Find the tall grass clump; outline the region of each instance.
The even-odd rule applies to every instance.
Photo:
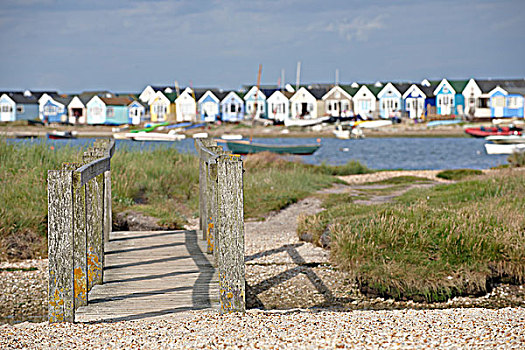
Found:
[[[436,177],[448,180],[460,180],[469,177],[480,175],[484,174],[481,170],[473,169],[451,169],[449,170],[444,170],[440,172],[436,175]]]
[[[135,151],[124,148],[119,148],[112,158],[112,184],[113,210],[117,212],[131,209],[160,219],[159,223],[166,228],[173,229],[179,229],[184,227],[188,217],[196,215],[198,204],[198,186],[199,166],[197,157],[189,154],[180,153],[171,149],[165,149],[157,148],[153,150],[141,151]]]
[[[245,158],[244,165],[246,172],[244,176],[244,195],[245,217],[260,218],[269,212],[279,210],[304,198],[316,191],[322,188],[328,187],[336,180],[331,176],[315,171],[313,166],[297,162],[290,162],[283,159],[275,154],[266,152],[250,155]]]
[[[508,161],[510,165],[514,167],[521,168],[525,167],[525,151],[516,151],[518,152],[514,152],[508,157]]]
[[[0,139],[0,200],[1,204],[0,209],[0,260],[29,258],[47,255],[47,171],[53,169],[60,169],[61,163],[78,161],[80,157],[80,152],[79,148],[63,147],[55,148],[47,143],[29,145],[13,144],[8,144],[5,139]]]
[[[520,194],[525,186],[525,174],[513,172],[494,176],[447,185],[440,185],[430,189],[414,189],[401,196],[396,203],[364,206],[347,203],[326,210],[315,217],[303,218],[298,227],[304,232],[322,232],[328,227],[332,237],[332,258],[342,268],[354,273],[362,291],[373,295],[422,301],[442,301],[457,295],[478,295],[487,292],[493,282],[504,280],[522,284],[525,280],[525,200]]]

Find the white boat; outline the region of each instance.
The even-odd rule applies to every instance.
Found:
[[[377,128],[387,126],[391,126],[393,121],[389,120],[365,120],[363,121],[358,121],[353,123],[354,126],[358,126],[361,128]]]
[[[496,144],[525,144],[525,135],[493,135],[485,138],[485,140],[490,141]]]
[[[130,140],[137,134],[133,133],[119,132],[117,133],[113,133],[113,138],[117,140],[118,139],[128,139]]]
[[[326,121],[331,117],[320,117],[322,118],[308,119],[307,119],[285,118],[284,123],[286,127],[295,126],[312,126]]]
[[[488,143],[486,144],[485,145],[485,149],[487,154],[511,154],[517,152],[525,152],[525,144],[498,144]]]
[[[239,140],[243,139],[243,136],[240,134],[223,134],[221,137],[221,139],[228,140]]]
[[[182,140],[186,138],[186,136],[181,134],[172,133],[165,134],[167,133],[147,132],[140,132],[132,134],[132,139],[136,141],[178,141]]]
[[[508,119],[502,118],[504,119],[492,119],[492,123],[495,125],[510,124],[517,126],[521,126],[525,124],[525,121],[522,119],[518,119],[512,118]]]
[[[348,139],[353,138],[357,139],[360,138],[364,138],[364,135],[362,131],[359,127],[347,128],[346,128],[341,125],[337,125],[334,131],[333,132],[336,137],[336,138],[343,139]]]
[[[194,139],[199,138],[208,138],[208,136],[209,136],[207,132],[200,132],[202,133],[197,133],[192,136]]]

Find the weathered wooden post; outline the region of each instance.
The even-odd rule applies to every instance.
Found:
[[[114,148],[114,143],[96,142],[100,147],[90,148],[83,156],[83,161],[90,164],[74,163],[62,163],[62,170],[52,170],[48,172],[48,245],[49,267],[49,307],[48,316],[49,322],[74,322],[76,308],[87,304],[87,294],[94,284],[102,283],[103,274],[104,250],[103,231],[104,178],[110,169],[110,161]],[[111,186],[109,182],[108,191]]]
[[[213,263],[215,267],[217,263],[216,257],[217,257],[215,246],[215,228],[217,204],[217,165],[215,159],[207,159],[206,187],[206,207],[205,214],[207,249],[207,253],[213,254]],[[207,148],[213,153],[218,154],[222,154],[222,147],[218,146],[211,146]]]
[[[223,313],[236,311],[245,312],[245,274],[244,251],[244,228],[243,205],[243,162],[239,155],[221,155],[217,160],[217,216],[216,223],[217,227],[216,233],[217,262],[219,273],[219,281],[221,312]]]
[[[107,170],[109,171],[104,172],[103,191],[104,195],[103,202],[103,213],[104,231],[103,229],[104,242],[108,242],[112,228],[112,217],[111,194],[111,170]],[[108,139],[103,139],[95,141],[95,147],[100,148],[101,152],[102,152],[106,155],[110,154],[111,141]]]
[[[104,226],[103,217],[103,190],[104,174],[100,174],[86,184],[86,197],[87,255],[88,292],[95,284],[102,284],[103,280],[104,254],[104,243],[103,230]],[[99,158],[104,156],[104,152],[99,149],[93,148],[89,148],[87,152],[84,151],[83,160],[86,164]]]
[[[72,186],[73,180],[72,171],[54,170],[49,170],[48,175],[48,245],[49,267],[49,278],[48,291],[49,295],[48,316],[49,322],[74,322],[74,303],[73,250],[73,193]]]
[[[216,146],[216,142],[212,139],[205,138],[201,139],[196,139],[195,144],[198,151],[199,159],[199,228],[202,232],[202,239],[207,240],[206,234],[207,230],[206,217],[207,219],[206,210],[206,202],[207,198],[206,194],[207,184],[207,165],[206,158],[203,153],[203,150],[199,143],[205,147],[212,146]]]
[[[82,186],[80,173],[74,171],[82,166],[82,163],[65,163],[61,166],[63,170],[73,171],[72,175],[72,194],[73,198],[72,203],[73,207],[72,211],[73,229],[73,266],[74,288],[74,309],[76,310],[78,307],[87,305],[87,250],[86,211],[86,188]]]

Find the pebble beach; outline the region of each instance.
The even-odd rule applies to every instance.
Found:
[[[525,347],[525,308],[486,309],[466,308],[464,309],[368,311],[353,311],[347,312],[294,310],[283,312],[275,312],[251,310],[244,314],[234,314],[220,315],[215,312],[192,312],[165,319],[142,321],[129,321],[114,323],[74,324],[23,323],[15,326],[7,325],[0,326],[0,349],[170,349],[282,349],[286,348],[305,349],[362,348],[370,349],[387,348],[397,349],[416,348],[454,349],[458,348],[517,349]]]

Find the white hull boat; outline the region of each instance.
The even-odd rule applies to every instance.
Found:
[[[485,140],[490,141],[496,144],[525,144],[525,136],[521,135],[492,135],[494,136],[489,136],[485,138]]]
[[[285,118],[284,123],[286,127],[295,126],[303,126],[301,127],[307,126],[311,126],[319,124],[328,120],[330,118],[328,117],[320,117],[322,118],[308,119],[299,119]]]
[[[525,152],[525,144],[494,144],[488,143],[486,144],[485,145],[486,153],[489,154],[511,154],[517,152]]]
[[[200,132],[202,133],[197,133],[192,136],[194,139],[201,138],[208,138],[208,136],[209,136],[207,132]]]
[[[184,139],[187,137],[184,135],[174,133],[170,134],[163,133],[149,132],[140,132],[138,133],[133,133],[132,139],[136,141],[179,141]]]
[[[221,139],[226,140],[242,140],[243,138],[244,137],[240,134],[223,134],[221,137]]]
[[[362,131],[359,127],[355,127],[350,129],[346,129],[339,125],[338,125],[334,131],[333,132],[336,137],[336,138],[343,139],[355,139],[364,138],[364,135]]]
[[[361,128],[377,128],[387,126],[391,126],[393,121],[389,120],[366,120],[364,121],[358,121],[353,123],[354,126],[358,126]]]

